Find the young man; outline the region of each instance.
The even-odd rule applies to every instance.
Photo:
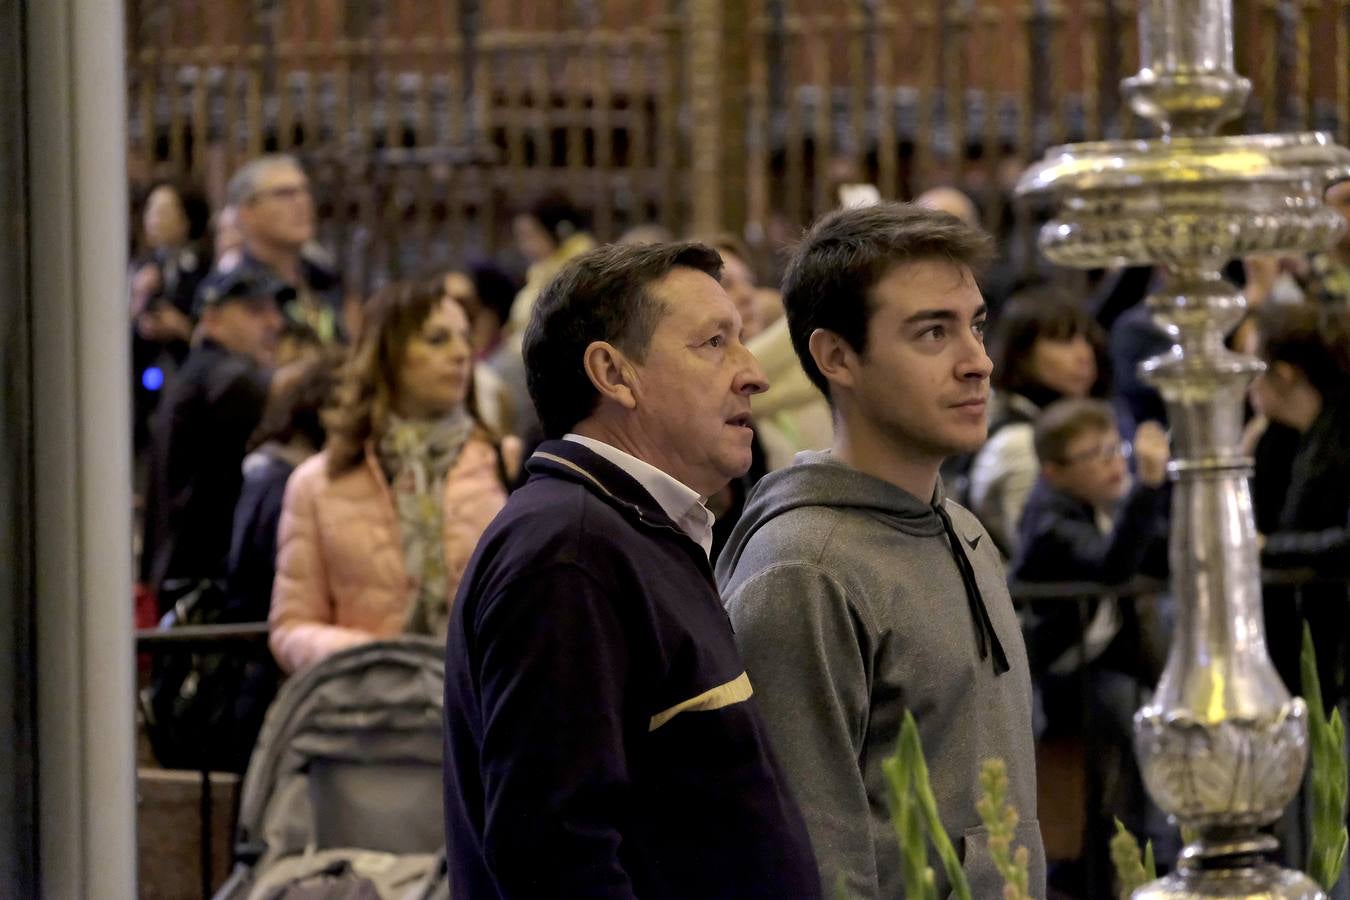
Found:
[[[584,897],[593,898],[815,898],[821,891],[805,827],[773,755],[708,564],[713,518],[702,502],[751,465],[750,396],[767,388],[757,364],[740,340],[740,316],[717,280],[722,263],[715,250],[696,244],[601,247],[569,262],[539,297],[523,342],[531,395],[548,437],[526,464],[529,477],[485,533],[459,585],[447,646],[445,815],[452,890],[456,898]]]
[[[981,763],[1000,756],[1008,766],[1010,799],[1022,818],[1015,841],[1031,851],[1031,892],[1044,895],[1044,857],[1036,817],[1031,690],[1024,648],[996,547],[972,514],[944,497],[938,471],[947,456],[976,449],[984,438],[991,365],[983,346],[985,306],[971,270],[987,256],[987,238],[949,215],[912,206],[887,204],[832,213],[814,226],[793,254],[783,292],[794,345],[804,369],[834,408],[835,440],[830,451],[799,454],[794,464],[762,480],[717,566],[720,585],[774,744],[805,815],[826,888],[841,883],[853,898],[901,897],[899,849],[891,823],[882,760],[894,753],[904,711],[916,715],[942,822],[957,845],[975,897],[1000,897],[1003,885],[990,857],[976,808]],[[941,897],[949,890],[940,866],[935,867]]]

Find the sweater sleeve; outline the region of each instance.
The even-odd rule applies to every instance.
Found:
[[[319,534],[315,495],[320,483],[313,468],[301,467],[287,483],[277,538],[277,565],[269,616],[269,645],[282,671],[294,672],[345,648],[373,640],[369,633],[335,625],[332,598]],[[322,460],[311,460],[311,465],[323,465]]]
[[[833,896],[841,883],[847,895],[862,900],[879,897],[879,882],[871,827],[872,813],[860,765],[870,705],[867,661],[871,655],[868,631],[841,585],[825,571],[808,563],[773,566],[743,582],[725,600],[754,690],[754,699],[768,727],[773,748],[804,815],[827,896]]]
[[[1344,573],[1350,565],[1350,523],[1345,526],[1313,531],[1285,531],[1273,533],[1267,537],[1261,556],[1263,566],[1273,569],[1313,568],[1320,574]]]
[[[560,564],[511,583],[477,610],[470,648],[479,681],[483,729],[481,748],[485,819],[482,847],[503,898],[561,897],[630,898],[635,893],[620,858],[621,823],[632,800],[625,734],[625,687],[629,682],[631,649],[616,607],[614,594],[577,567]]]

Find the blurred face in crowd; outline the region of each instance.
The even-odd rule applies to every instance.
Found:
[[[844,391],[834,395],[856,407],[856,418],[877,432],[905,458],[939,461],[951,455],[977,450],[987,436],[986,410],[992,364],[984,348],[986,305],[970,271],[943,261],[915,261],[893,268],[871,291],[866,350],[862,354],[832,333],[819,329],[811,339],[812,353],[825,376]]]
[[[1129,448],[1115,428],[1104,430],[1091,429],[1079,434],[1069,441],[1062,461],[1047,461],[1043,467],[1046,478],[1056,488],[1095,507],[1107,507],[1122,497],[1128,486],[1127,460]]]
[[[148,246],[152,249],[179,247],[187,241],[189,229],[189,222],[181,200],[174,188],[168,185],[160,185],[153,190],[147,199],[143,217],[143,225]]]
[[[207,335],[233,352],[252,357],[260,366],[269,367],[274,365],[278,342],[284,323],[279,307],[273,297],[257,297],[226,300],[206,307],[202,315],[202,323]]]
[[[553,236],[548,230],[535,216],[528,214],[520,214],[515,217],[512,224],[514,237],[517,247],[526,260],[532,263],[545,259],[556,249],[557,244]]]
[[[761,331],[757,304],[755,279],[751,270],[745,261],[735,254],[723,250],[719,251],[723,261],[722,285],[728,297],[736,307],[742,321],[744,338],[749,339]]]
[[[1052,339],[1044,337],[1038,338],[1032,347],[1030,369],[1036,381],[1066,397],[1087,397],[1098,377],[1096,361],[1092,346],[1086,335],[1078,334],[1063,340]]]
[[[1342,216],[1346,221],[1348,227],[1341,235],[1337,247],[1343,253],[1350,254],[1350,180],[1336,183],[1325,192],[1325,202]]]
[[[1323,401],[1320,393],[1297,367],[1283,361],[1268,362],[1268,368],[1256,376],[1249,389],[1249,397],[1256,412],[1264,415],[1270,420],[1302,432],[1311,427],[1321,410]]]
[[[707,273],[680,266],[647,288],[665,309],[641,364],[631,360],[632,431],[642,436],[648,449],[644,459],[706,498],[749,470],[751,459],[750,397],[769,387],[757,362],[741,341],[741,317],[723,287]]]
[[[307,176],[297,167],[285,163],[265,168],[259,178],[253,195],[239,206],[239,226],[248,240],[269,248],[280,248],[296,252],[315,235],[315,210]]]
[[[471,350],[469,342],[469,322],[463,308],[447,298],[434,307],[418,331],[412,335],[404,349],[394,393],[394,406],[399,415],[411,419],[431,419],[448,415],[465,403],[471,376]]]
[[[214,260],[222,260],[229,254],[242,248],[244,237],[239,225],[239,212],[237,207],[228,205],[221,209],[216,218],[215,225],[214,248]]]

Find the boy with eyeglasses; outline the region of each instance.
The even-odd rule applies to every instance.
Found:
[[[1074,581],[1117,584],[1137,574],[1165,576],[1168,514],[1166,480],[1169,453],[1166,435],[1157,422],[1143,422],[1136,431],[1133,447],[1121,438],[1112,408],[1104,401],[1074,398],[1055,402],[1037,418],[1034,441],[1042,472],[1019,521],[1020,548],[1011,568],[1015,578],[1025,581]],[[1131,483],[1127,463],[1132,454],[1135,461],[1135,477]]]

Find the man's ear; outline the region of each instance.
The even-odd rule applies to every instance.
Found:
[[[635,409],[637,404],[633,386],[634,369],[621,351],[607,342],[597,340],[588,345],[583,355],[583,366],[589,379],[599,394],[601,400],[610,400],[629,410]]]
[[[852,389],[855,385],[858,354],[850,344],[835,332],[818,327],[811,334],[808,340],[808,349],[818,369],[831,384]]]

